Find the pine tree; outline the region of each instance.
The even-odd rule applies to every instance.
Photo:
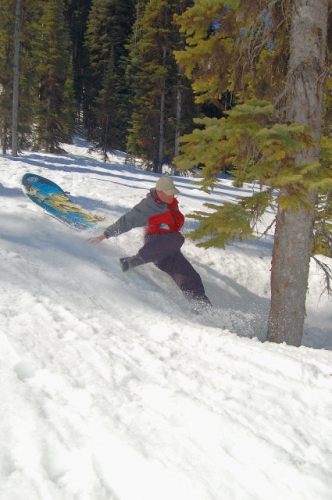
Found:
[[[74,98],[77,105],[76,122],[79,125],[85,125],[88,119],[85,115],[88,115],[89,105],[89,93],[86,91],[90,84],[90,77],[91,77],[88,60],[87,48],[84,43],[86,34],[88,17],[92,4],[92,0],[64,0],[64,13],[67,24],[69,27],[71,43],[71,53],[73,70],[74,92]]]
[[[232,167],[236,185],[240,186],[245,182],[257,181],[261,186],[261,192],[250,197],[243,197],[238,204],[207,205],[212,211],[193,215],[200,223],[192,238],[211,237],[202,246],[224,246],[229,240],[254,236],[254,225],[267,209],[277,204],[276,224],[271,277],[271,307],[269,323],[269,340],[300,345],[305,314],[305,300],[315,212],[314,207],[317,189],[331,189],[331,168],[320,161],[323,102],[323,85],[327,72],[325,68],[325,55],[327,35],[328,0],[320,0],[318,9],[315,0],[305,0],[251,2],[247,0],[221,2],[196,0],[193,6],[178,18],[181,30],[188,36],[185,50],[176,54],[177,60],[185,69],[187,76],[193,76],[193,85],[197,102],[220,101],[226,91],[234,96],[236,107],[227,113],[228,117],[197,120],[198,128],[190,135],[183,137],[182,153],[177,160],[178,167],[184,169],[199,164],[203,165],[203,188],[209,190],[215,186],[218,174],[226,164]]]
[[[119,92],[118,79],[115,68],[114,53],[111,49],[108,66],[102,81],[102,87],[96,100],[95,114],[98,125],[94,131],[93,136],[97,144],[102,149],[104,161],[106,161],[108,151],[115,148],[120,149],[124,149],[125,145],[125,134],[127,121],[122,115],[121,111],[123,108],[120,100],[125,98],[124,93]]]
[[[152,169],[156,172],[161,172],[162,163],[172,161],[180,132],[186,132],[191,127],[194,108],[191,89],[187,79],[177,65],[173,55],[173,50],[180,47],[181,37],[173,21],[173,14],[185,10],[189,2],[177,2],[169,0],[150,0],[146,2],[137,2],[137,17],[131,44],[130,60],[127,74],[132,81],[132,101],[133,109],[131,121],[132,125],[129,136],[129,153],[144,159],[147,167]]]
[[[125,3],[120,0],[94,0],[88,22],[86,45],[88,49],[92,74],[91,85],[87,90],[92,108],[89,127],[93,138],[106,156],[108,151],[114,149],[125,149],[130,106],[128,97],[129,93],[125,76],[125,60],[127,56],[127,50],[126,45],[132,32],[132,27],[134,22],[135,0],[129,0]]]
[[[36,94],[34,90],[37,86],[35,67],[32,56],[32,51],[31,42],[35,37],[34,24],[39,17],[38,4],[35,0],[24,0],[21,4],[20,27],[19,66],[18,123],[17,131],[18,133],[18,149],[25,147],[29,147],[30,143],[32,127],[34,123],[35,115]],[[15,1],[11,0],[2,5],[0,21],[0,41],[2,49],[0,53],[0,122],[3,150],[5,153],[11,141],[12,115],[13,81],[14,51],[14,25]]]
[[[20,24],[21,4],[21,0],[16,0],[15,13],[14,36],[14,48],[13,81],[13,89],[12,112],[12,155],[16,157],[17,155],[17,131],[18,109],[18,103],[19,81],[19,59],[20,37]]]
[[[0,21],[0,43],[1,47],[0,56],[0,116],[1,138],[2,147],[4,155],[7,151],[7,148],[9,144],[9,132],[11,125],[12,93],[13,83],[12,73],[13,71],[13,56],[14,42],[13,38],[14,32],[14,20],[15,4],[13,0],[2,6]]]
[[[37,121],[37,135],[35,147],[44,149],[49,152],[61,152],[60,142],[69,142],[73,130],[74,116],[75,111],[72,90],[73,83],[72,70],[70,65],[69,34],[64,17],[64,7],[63,0],[48,0],[39,4],[40,10],[40,18],[38,23],[35,27],[36,37],[33,43],[33,51],[36,64],[35,68],[39,81]]]

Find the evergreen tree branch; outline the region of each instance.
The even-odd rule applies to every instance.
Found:
[[[321,295],[325,292],[330,296],[332,295],[332,271],[331,267],[327,264],[323,262],[316,257],[313,257],[313,258],[317,265],[321,270],[323,272],[325,284],[325,287]]]

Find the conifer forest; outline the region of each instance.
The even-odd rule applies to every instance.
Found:
[[[271,277],[271,308],[269,322],[269,340],[300,345],[305,314],[305,302],[310,257],[322,268],[327,294],[332,291],[332,271],[321,256],[332,257],[332,188],[331,95],[332,0],[0,0],[0,134],[2,153],[15,155],[25,149],[58,153],[78,129],[97,146],[105,162],[112,150],[126,151],[129,159],[139,158],[143,167],[161,175],[164,164],[171,165],[175,174],[190,172],[199,167],[201,189],[212,191],[221,172],[228,172],[233,176],[235,184],[254,183],[261,188],[250,196],[243,196],[237,203],[209,204],[206,212],[190,214],[198,223],[191,236],[201,246],[223,247],[236,239],[255,238],[257,224],[267,210],[275,210],[275,227]]]

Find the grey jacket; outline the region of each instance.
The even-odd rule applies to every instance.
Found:
[[[160,200],[157,195],[155,189],[151,189],[147,196],[143,199],[128,212],[122,216],[114,223],[106,228],[104,232],[105,237],[108,238],[116,236],[129,231],[134,228],[141,227],[148,227],[150,217],[170,211],[168,205]]]

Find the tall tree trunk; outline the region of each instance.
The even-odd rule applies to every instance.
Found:
[[[6,121],[5,122],[2,129],[2,150],[4,155],[7,154],[8,133],[8,127]]]
[[[182,106],[182,79],[180,76],[178,79],[178,84],[176,90],[176,119],[175,136],[174,157],[178,156],[179,154],[179,140],[181,133],[181,128]],[[179,65],[178,70],[178,71],[181,76],[182,70],[182,69]]]
[[[164,132],[165,110],[165,105],[166,83],[166,71],[165,73],[162,85],[161,94],[160,111],[159,134],[158,160],[158,173],[162,173],[162,166],[164,158]],[[166,65],[167,47],[165,41],[162,48],[162,65],[165,69]],[[168,9],[166,4],[164,16],[164,24],[166,28],[168,19]]]
[[[165,110],[165,94],[166,90],[165,81],[165,76],[164,79],[161,91],[160,110],[159,133],[158,159],[158,173],[162,173],[162,167],[164,156],[164,132]],[[163,47],[163,53],[162,64],[164,68],[166,65],[167,48],[165,44]]]
[[[311,126],[316,148],[301,152],[296,158],[297,163],[318,160],[320,152],[320,143],[323,109],[323,89],[327,36],[328,0],[294,0],[291,31],[290,54],[287,81],[287,120]],[[297,212],[282,210],[279,206],[277,218],[272,260],[271,285],[271,305],[268,337],[270,341],[298,346],[301,342],[305,315],[305,304],[308,280],[313,219],[313,211],[302,209]],[[316,195],[314,191],[307,195],[307,201],[314,203]]]
[[[12,115],[12,156],[17,157],[17,134],[18,112],[18,104],[19,96],[18,98],[19,86],[19,55],[20,33],[20,0],[16,0],[15,24],[14,47],[13,87]]]

